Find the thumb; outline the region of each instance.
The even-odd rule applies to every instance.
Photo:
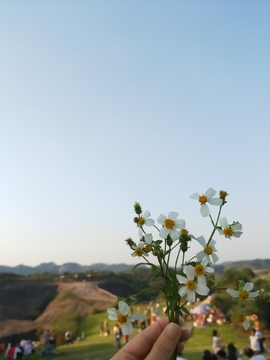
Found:
[[[170,359],[176,348],[178,344],[181,334],[182,331],[179,325],[170,322],[161,334],[155,343],[150,352],[145,360],[170,360]]]

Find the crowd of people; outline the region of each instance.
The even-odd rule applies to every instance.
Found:
[[[5,358],[11,360],[16,359],[20,359],[24,357],[35,353],[38,345],[37,342],[29,340],[23,340],[22,339],[20,343],[18,343],[14,340],[10,340],[12,341],[9,343],[5,352]]]
[[[242,360],[240,353],[233,343],[228,344],[227,348],[221,343],[218,335],[217,330],[213,330],[212,354],[208,349],[203,352],[202,360]],[[250,334],[249,338],[250,342],[250,347],[242,349],[241,353],[246,355],[249,359],[254,360],[265,360],[265,358],[262,354],[266,351],[263,344],[266,338],[262,336],[262,334],[259,328],[254,328],[250,330]]]

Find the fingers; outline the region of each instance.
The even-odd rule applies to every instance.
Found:
[[[153,347],[152,350],[145,360],[170,360],[170,359],[176,348],[177,347],[181,337],[182,331],[181,327],[178,325],[174,323],[170,323],[165,329],[159,337]]]
[[[160,319],[156,322],[144,330],[121,349],[113,358],[113,360],[130,360],[145,359],[151,350],[153,346],[164,330],[168,324],[168,319],[169,318],[165,317]],[[185,341],[189,338],[189,331],[186,329],[182,329],[181,337],[180,338],[180,342]],[[179,322],[181,326],[185,323],[181,317]],[[179,348],[183,348],[183,344],[179,344]]]

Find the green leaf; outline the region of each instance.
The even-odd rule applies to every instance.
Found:
[[[134,270],[139,266],[145,265],[143,266],[148,265],[152,266],[150,265],[152,264],[145,263],[138,263],[140,264],[136,264],[132,269],[132,272]]]
[[[160,244],[164,241],[162,240],[158,240],[154,242],[156,243],[155,244],[161,245]]]
[[[181,307],[180,309],[187,314],[190,315],[190,313],[188,309],[184,307]]]

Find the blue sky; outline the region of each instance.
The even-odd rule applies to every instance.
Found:
[[[123,241],[130,236],[138,242],[137,231],[133,224],[133,202],[140,201],[144,209],[149,209],[155,220],[161,212],[166,215],[173,209],[187,222],[187,228],[195,235],[209,236],[211,229],[208,219],[200,217],[199,204],[188,197],[195,192],[204,193],[210,186],[216,190],[226,190],[230,195],[223,213],[230,221],[237,220],[243,224],[244,233],[240,239],[230,240],[215,235],[220,261],[262,258],[269,258],[270,245],[268,241],[269,203],[268,197],[270,174],[269,166],[270,60],[269,23],[270,3],[266,1],[136,1],[22,1],[2,1],[0,5],[0,120],[0,192],[0,228],[2,247],[0,264],[13,265],[21,264],[32,265],[52,261],[57,263],[74,262],[89,264],[96,262],[117,263],[136,263]],[[194,253],[201,248],[194,243]]]

